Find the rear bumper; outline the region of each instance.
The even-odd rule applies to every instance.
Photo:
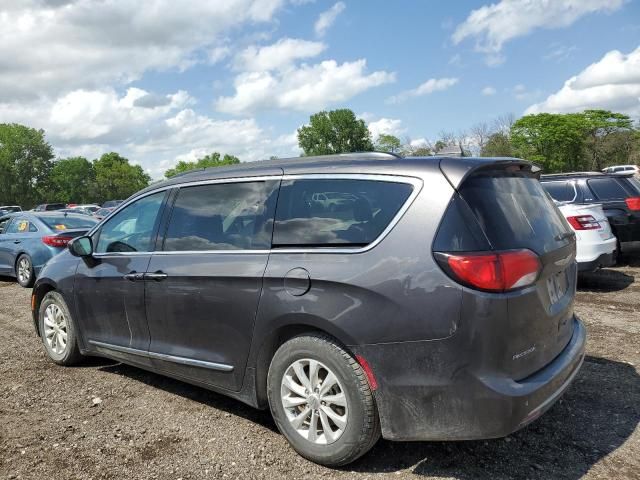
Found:
[[[389,344],[358,348],[372,366],[379,385],[376,395],[383,435],[385,439],[406,441],[419,440],[467,440],[503,437],[521,428],[536,419],[555,403],[575,378],[583,361],[586,338],[586,331],[581,321],[574,316],[574,328],[572,338],[566,347],[552,362],[536,373],[519,381],[496,375],[492,376],[477,374],[462,365],[451,367],[446,362],[453,360],[457,356],[440,353],[433,356],[425,363],[425,349],[438,349],[440,341],[404,343],[399,347]],[[403,374],[397,367],[398,362],[405,366]],[[413,371],[406,371],[406,367],[414,365]],[[426,372],[422,369],[428,366],[432,368]],[[397,355],[402,358],[393,358],[388,355]]]
[[[615,252],[602,254],[594,260],[582,262],[578,262],[578,272],[592,272],[602,267],[608,267],[616,265],[616,257],[617,252],[613,251]]]

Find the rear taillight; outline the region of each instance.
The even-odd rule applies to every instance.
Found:
[[[42,236],[42,242],[47,245],[53,247],[66,247],[68,243],[72,240],[72,237],[62,236]]]
[[[640,197],[630,197],[625,200],[627,207],[631,210],[635,211],[640,210]]]
[[[446,261],[446,266],[455,279],[471,287],[487,291],[502,292],[524,287],[533,284],[536,280],[541,270],[541,264],[537,255],[529,249],[498,252],[487,252],[452,254],[436,254],[440,262]]]
[[[600,223],[591,215],[582,215],[578,216],[570,216],[566,219],[575,230],[587,230],[600,229],[601,227]]]

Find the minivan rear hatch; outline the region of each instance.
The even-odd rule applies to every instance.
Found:
[[[523,287],[490,294],[507,302],[504,323],[497,331],[485,333],[496,337],[491,343],[497,351],[493,353],[500,359],[500,369],[516,380],[529,376],[547,365],[560,353],[570,340],[573,329],[573,307],[577,276],[575,235],[551,199],[542,188],[535,174],[535,167],[526,161],[507,161],[483,162],[469,168],[463,173],[458,169],[448,176],[446,165],[441,164],[441,169],[457,191],[450,207],[465,215],[465,227],[481,232],[474,237],[484,236],[475,242],[477,249],[497,252],[532,251],[540,262],[537,276]],[[468,242],[462,249],[469,249]],[[518,268],[512,264],[508,268]]]

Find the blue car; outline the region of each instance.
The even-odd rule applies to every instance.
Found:
[[[16,277],[19,284],[26,288],[31,287],[42,268],[48,260],[63,250],[72,238],[83,235],[95,225],[98,221],[86,215],[80,214],[60,213],[55,212],[15,212],[0,217],[0,275]]]

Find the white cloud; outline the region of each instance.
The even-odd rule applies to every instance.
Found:
[[[0,79],[0,102],[43,96],[54,96],[82,88],[91,90],[100,89],[106,85],[125,84],[139,78],[148,70],[185,69],[197,62],[207,61],[207,52],[216,52],[215,48],[225,32],[239,25],[270,21],[284,0],[235,0],[217,1],[203,0],[191,2],[188,7],[172,0],[149,0],[141,3],[128,0],[95,1],[87,0],[61,0],[45,2],[38,0],[24,0],[19,2],[2,2],[0,9],[0,30],[2,34],[0,45],[0,57],[2,64]],[[219,58],[223,51],[217,51],[212,58]]]
[[[344,10],[347,6],[341,0],[333,5],[330,9],[321,13],[314,26],[314,30],[318,36],[323,36],[326,32],[333,24],[337,18]]]
[[[317,42],[288,38],[283,38],[274,44],[262,47],[252,46],[248,47],[237,55],[234,62],[235,68],[239,70],[260,72],[289,67],[297,60],[316,56],[326,49],[326,45],[321,42]]]
[[[374,141],[382,134],[392,135],[398,137],[405,133],[406,129],[402,125],[402,121],[398,119],[387,118],[383,117],[375,121],[370,121],[368,124],[368,128]]]
[[[521,101],[532,101],[538,98],[542,95],[542,91],[539,89],[529,90],[525,85],[521,84],[516,84],[510,91],[514,98]]]
[[[492,96],[496,94],[496,90],[495,88],[491,86],[486,86],[488,87],[484,87],[481,91],[481,94],[484,96]]]
[[[453,86],[458,83],[458,78],[431,78],[414,89],[404,91],[387,99],[387,103],[399,103],[413,97],[428,95],[437,91],[443,91]]]
[[[567,27],[584,15],[599,12],[609,13],[618,9],[624,4],[625,0],[501,0],[501,2],[483,6],[471,12],[465,21],[457,26],[452,36],[453,43],[458,44],[468,38],[476,38],[475,50],[488,54],[488,62],[494,64],[503,62],[503,57],[499,55],[505,43],[515,38],[524,36],[539,28],[549,29]]]
[[[216,107],[219,111],[234,114],[241,114],[254,111],[275,108],[302,111],[314,111],[335,103],[343,102],[371,88],[395,81],[395,74],[384,71],[378,71],[366,74],[366,60],[361,59],[356,61],[339,64],[334,60],[327,60],[315,65],[302,65],[290,68],[283,72],[247,72],[239,74],[234,81],[235,92],[233,96],[219,97],[216,102]]]
[[[525,113],[553,112],[574,112],[586,109],[602,108],[628,114],[636,118],[640,118],[640,46],[628,54],[615,50],[609,51],[598,61],[590,65],[577,75],[567,80],[559,91],[551,95],[545,101],[530,106]]]
[[[81,155],[94,158],[108,151],[117,151],[136,163],[141,164],[154,178],[158,178],[179,159],[189,158],[194,159],[213,151],[237,155],[243,161],[263,159],[272,155],[287,156],[298,154],[297,141],[290,135],[278,136],[260,127],[253,118],[222,120],[196,113],[191,107],[196,101],[183,90],[169,95],[159,95],[136,88],[130,88],[121,96],[114,90],[108,88],[100,90],[74,90],[54,100],[41,99],[21,104],[0,104],[0,122],[17,122],[46,130],[47,139],[55,148],[58,156]]]
[[[420,138],[414,139],[410,141],[410,146],[415,149],[420,148],[431,148],[431,143],[425,138],[424,137]]]
[[[543,58],[545,60],[551,60],[559,63],[571,57],[575,51],[579,49],[574,45],[568,46],[564,45],[554,44],[550,46],[549,52],[544,55]]]

